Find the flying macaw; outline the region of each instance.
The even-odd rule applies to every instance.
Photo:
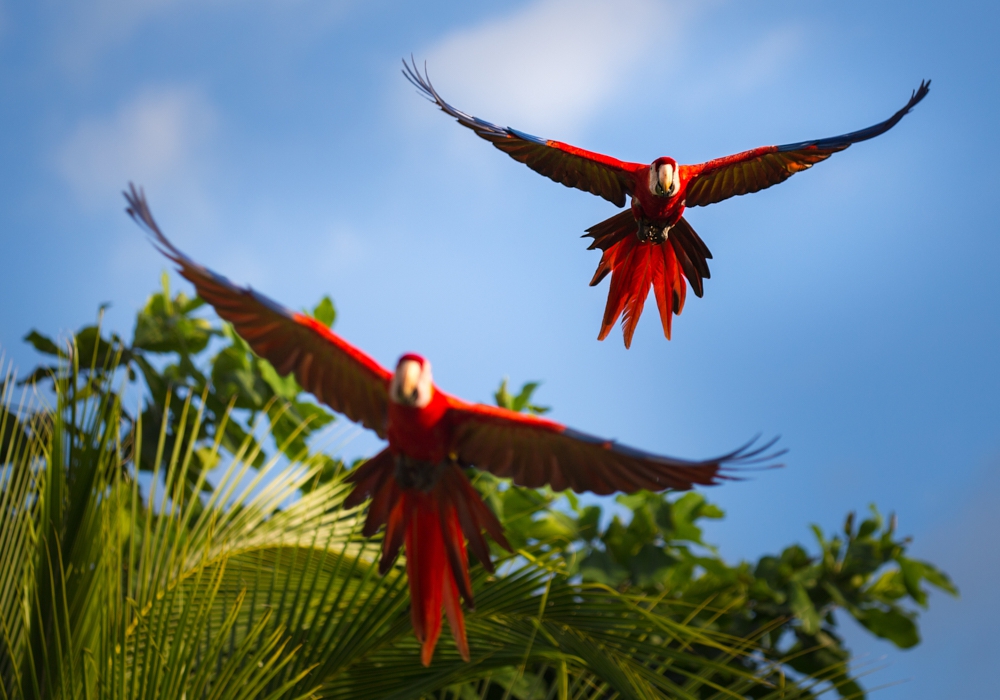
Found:
[[[706,461],[688,461],[648,453],[574,430],[553,421],[492,406],[468,403],[443,392],[433,385],[430,362],[415,353],[403,354],[393,373],[311,317],[287,309],[251,289],[242,288],[193,261],[173,245],[158,228],[142,192],[130,184],[127,213],[152,236],[159,251],[179,266],[179,273],[194,284],[198,294],[247,341],[255,353],[269,361],[283,377],[292,372],[299,384],[321,402],[386,439],[388,446],[351,473],[347,479],[355,485],[344,504],[352,508],[371,498],[363,535],[369,538],[385,525],[379,569],[383,574],[391,567],[404,543],[411,600],[411,620],[422,649],[422,663],[429,665],[442,626],[442,606],[461,656],[470,659],[459,596],[471,610],[473,603],[465,541],[485,568],[494,571],[483,530],[504,549],[511,550],[498,520],[472,486],[462,469],[473,466],[532,489],[548,484],[554,489],[609,494],[618,491],[690,489],[693,484],[710,485],[728,477],[719,472],[734,464],[748,465],[771,461],[782,452],[767,454],[775,440],[753,448],[753,441],[732,452]]]
[[[445,102],[431,84],[425,68],[422,76],[414,61],[412,66],[403,61],[405,77],[424,95],[461,124],[531,169],[561,184],[595,194],[622,208],[630,195],[631,208],[587,229],[585,235],[594,239],[588,249],[600,248],[604,254],[589,285],[595,286],[611,273],[609,294],[598,339],[603,341],[621,315],[625,347],[629,346],[649,291],[653,287],[665,337],[670,340],[672,314],[680,314],[685,300],[685,276],[697,297],[703,296],[703,280],[710,277],[707,260],[712,258],[709,249],[683,216],[686,207],[703,206],[770,187],[852,145],[887,132],[927,95],[930,81],[922,81],[905,106],[887,120],[867,128],[839,136],[778,146],[765,146],[694,165],[679,165],[672,157],[659,157],[649,165],[627,162],[556,141],[539,138],[514,129],[501,127],[460,111]]]

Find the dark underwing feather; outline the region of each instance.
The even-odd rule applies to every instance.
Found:
[[[708,268],[708,261],[712,259],[712,253],[685,217],[681,217],[671,229],[668,238],[679,244],[690,263],[694,276],[685,275],[694,289],[703,289],[702,280],[709,279],[712,275]]]
[[[734,451],[709,460],[689,461],[653,454],[570,429],[554,422],[489,406],[467,404],[449,396],[451,419],[456,427],[453,449],[460,462],[512,480],[517,485],[534,489],[549,483],[555,490],[571,489],[578,492],[591,492],[602,495],[619,491],[630,493],[640,489],[659,491],[667,489],[686,490],[697,484],[708,485],[729,477],[721,473],[728,468],[772,462],[783,452],[771,452],[774,440],[755,447],[753,441]]]
[[[445,503],[439,510],[439,521],[442,532],[445,551],[454,579],[461,595],[470,610],[475,608],[472,586],[467,569],[467,565],[463,560],[463,553],[461,549],[464,546],[461,535],[452,536],[451,523],[451,511]],[[446,501],[451,502],[452,498]]]
[[[412,58],[410,64],[403,60],[403,74],[426,98],[437,104],[440,109],[511,157],[539,173],[561,184],[595,194],[621,207],[625,205],[627,195],[632,193],[632,181],[628,173],[642,167],[555,141],[542,139],[508,127],[501,127],[460,111],[443,100],[432,85],[425,69],[422,75]]]
[[[669,231],[668,239],[673,246],[684,273],[697,296],[702,297],[704,289],[703,280],[711,277],[707,260],[712,258],[711,252],[686,219],[682,217]]]
[[[627,235],[637,233],[637,223],[631,210],[628,209],[588,228],[581,237],[590,237],[594,239],[587,250],[598,248],[605,251]]]
[[[686,207],[704,206],[732,197],[756,192],[782,182],[795,173],[807,169],[854,144],[881,135],[897,124],[928,93],[930,81],[922,81],[920,87],[913,92],[907,104],[888,119],[870,127],[838,136],[778,146],[767,146],[713,160],[694,167],[697,171],[690,181],[685,196]]]

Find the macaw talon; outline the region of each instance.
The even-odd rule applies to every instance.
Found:
[[[636,232],[638,240],[642,243],[660,244],[665,242],[669,236],[669,231],[672,226],[667,224],[654,222],[646,220],[639,220]]]
[[[394,455],[395,467],[395,478],[400,487],[404,489],[413,489],[425,492],[431,491],[440,480],[445,470],[450,464],[446,462],[435,463],[427,461],[415,459],[404,454],[401,453]]]

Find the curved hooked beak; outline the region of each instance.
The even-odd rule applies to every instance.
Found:
[[[411,360],[407,360],[400,364],[397,370],[397,376],[399,380],[397,391],[397,396],[401,402],[410,405],[415,405],[419,398],[419,387],[421,371],[421,367],[419,363]]]
[[[658,170],[658,178],[660,186],[663,192],[669,195],[673,193],[673,188],[675,177],[675,170],[673,165],[669,164],[663,164]]]
[[[429,404],[433,391],[433,385],[429,365],[426,361],[422,363],[412,359],[404,359],[397,366],[390,388],[390,397],[395,401],[403,405],[421,408]]]

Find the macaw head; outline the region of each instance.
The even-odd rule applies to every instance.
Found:
[[[413,353],[407,353],[400,358],[390,384],[389,399],[402,405],[420,408],[426,407],[430,401],[434,390],[430,362],[421,356]]]
[[[656,197],[671,197],[676,194],[680,186],[680,179],[677,165],[675,160],[669,157],[662,157],[651,163],[649,174],[649,191]]]

